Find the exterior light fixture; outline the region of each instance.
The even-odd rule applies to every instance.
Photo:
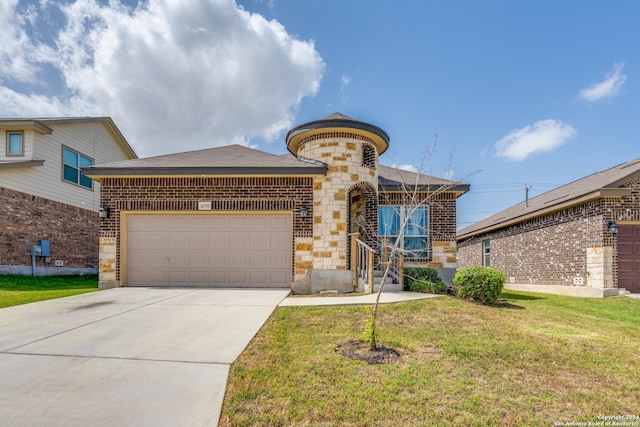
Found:
[[[110,208],[105,206],[101,206],[98,211],[99,213],[99,217],[102,219],[108,218],[110,214]]]
[[[607,225],[607,228],[612,237],[615,237],[618,233],[618,226],[615,221],[609,221]]]
[[[306,218],[308,213],[308,209],[305,205],[301,206],[299,210],[301,219],[302,218]]]

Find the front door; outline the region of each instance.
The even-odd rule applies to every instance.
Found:
[[[633,293],[640,293],[640,225],[619,224],[619,231],[617,237],[618,275],[618,287],[623,288]]]

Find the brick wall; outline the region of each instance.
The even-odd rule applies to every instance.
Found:
[[[104,242],[119,236],[120,224],[120,211],[198,211],[198,201],[211,201],[213,211],[293,211],[292,264],[295,272],[295,239],[312,237],[313,198],[313,178],[309,177],[209,177],[203,178],[177,177],[175,178],[104,178],[101,183],[101,204],[110,207],[111,211],[110,217],[101,222],[100,235]],[[120,281],[120,241],[115,241],[115,279]],[[309,210],[307,217],[302,219],[298,213],[301,206],[306,206]],[[100,264],[113,262],[105,258]]]
[[[482,264],[482,242],[486,239],[490,239],[490,266],[503,272],[508,279],[513,277],[514,283],[556,285],[574,285],[574,277],[581,277],[586,282],[588,276],[587,253],[588,248],[602,248],[611,239],[605,229],[604,201],[600,199],[584,203],[536,218],[496,231],[476,236],[470,239],[458,242],[459,260],[459,268]]]
[[[31,247],[41,239],[50,239],[51,260],[60,260],[64,261],[64,267],[75,268],[94,268],[98,263],[98,240],[99,218],[96,212],[78,208],[61,203],[0,187],[0,204],[2,211],[0,218],[0,265],[31,266]],[[38,265],[44,265],[44,258],[38,258]]]

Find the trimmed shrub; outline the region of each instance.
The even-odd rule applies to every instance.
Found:
[[[432,268],[404,268],[404,278],[405,288],[413,292],[430,293],[446,293],[447,288],[443,281],[436,270]]]
[[[502,291],[506,278],[500,271],[486,267],[475,266],[458,270],[455,275],[453,281],[456,295],[464,299],[484,304],[495,304],[499,295]]]

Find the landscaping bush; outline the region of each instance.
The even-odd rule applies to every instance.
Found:
[[[464,299],[484,304],[494,304],[502,291],[506,278],[500,271],[486,267],[475,266],[461,269],[456,272],[453,281],[456,295]]]
[[[436,270],[432,268],[404,268],[404,282],[407,289],[413,292],[430,293],[434,293],[438,294],[446,292],[447,288],[443,281]]]

